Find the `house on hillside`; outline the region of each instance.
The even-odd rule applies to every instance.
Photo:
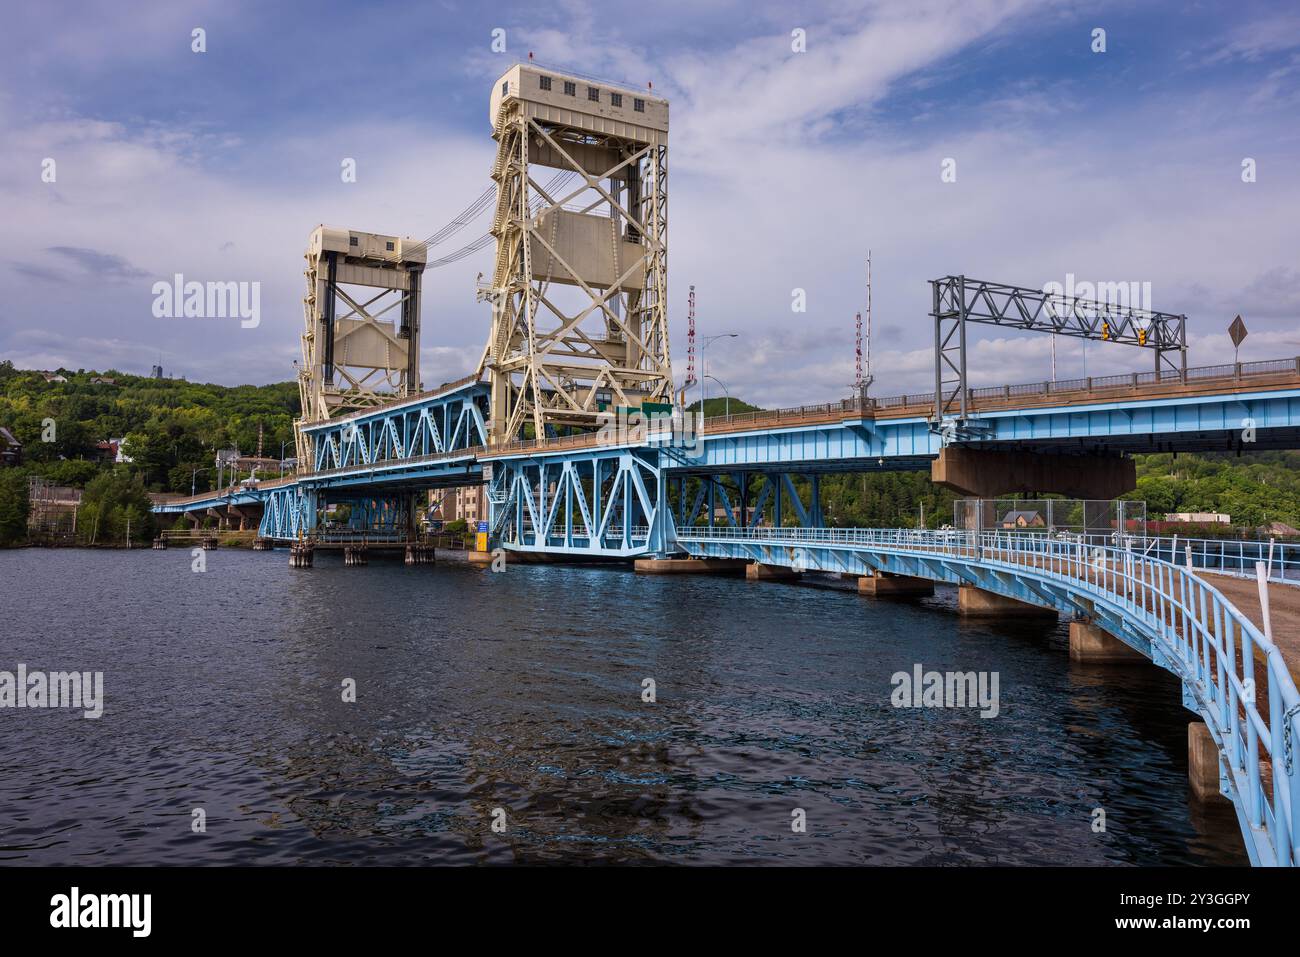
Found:
[[[1259,527],[1257,531],[1260,536],[1279,537],[1287,538],[1296,537],[1300,537],[1300,530],[1293,527],[1286,523],[1278,521],[1274,521]]]
[[[90,379],[91,384],[115,385],[116,383],[114,378],[99,376],[95,376]]]
[[[16,466],[22,463],[23,446],[7,428],[0,426],[0,466]]]
[[[112,463],[116,462],[119,454],[119,447],[118,443],[112,440],[103,440],[96,443],[96,456],[99,462],[104,463]]]
[[[999,522],[1000,527],[1004,529],[1029,528],[1038,528],[1045,527],[1045,521],[1037,510],[1014,510],[1006,513]]]
[[[39,373],[47,383],[65,383],[68,381],[66,377],[56,372],[43,371]]]

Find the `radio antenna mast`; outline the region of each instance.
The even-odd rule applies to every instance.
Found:
[[[869,388],[873,381],[871,362],[870,348],[872,325],[872,264],[871,253],[869,249],[866,262],[867,274],[867,281],[866,288],[867,294],[866,317],[865,351],[864,358],[860,348],[860,362],[864,359],[865,373],[859,368],[859,391],[862,398],[866,398]]]
[[[688,303],[688,364],[686,382],[686,387],[696,383],[695,366],[696,338],[695,315],[695,288],[692,284],[689,288]]]

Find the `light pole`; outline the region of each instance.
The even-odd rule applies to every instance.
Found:
[[[729,390],[723,382],[714,376],[710,375],[706,375],[705,378],[710,379],[721,386],[724,390],[724,394],[726,398],[725,409],[725,415],[729,420]]]
[[[192,470],[191,498],[196,494],[196,478],[197,474],[211,470],[213,467],[205,467]]]
[[[701,342],[701,378],[700,383],[701,391],[699,403],[699,422],[696,428],[702,432],[703,420],[703,406],[706,392],[705,381],[708,377],[705,362],[705,354],[708,344],[715,340],[723,338],[738,338],[738,333],[725,333],[703,338]]]
[[[280,470],[280,477],[283,478],[284,472],[284,451],[287,444],[287,439],[281,443]]]

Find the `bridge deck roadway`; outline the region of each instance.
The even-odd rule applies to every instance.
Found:
[[[1293,678],[1300,686],[1300,587],[1289,585],[1272,585],[1269,589],[1269,601],[1272,624],[1273,640],[1281,652]],[[1216,574],[1203,573],[1207,582],[1220,591],[1240,612],[1248,617],[1262,632],[1264,627],[1256,580]]]
[[[969,405],[971,411],[997,411],[1078,406],[1086,402],[1146,401],[1216,395],[1234,395],[1246,393],[1300,388],[1300,361],[1280,360],[1291,368],[1273,371],[1198,377],[1184,383],[1179,381],[1143,382],[1140,377],[1116,377],[1127,381],[1071,388],[1061,382],[974,389]],[[834,403],[780,410],[748,412],[706,418],[705,434],[727,433],[785,427],[830,424],[864,415],[856,398]],[[877,419],[904,418],[930,415],[934,407],[933,393],[870,400],[865,416]]]
[[[1000,412],[1081,407],[1093,403],[1145,402],[1300,390],[1300,358],[1187,369],[1186,380],[1156,377],[1150,372],[1054,383],[1046,382],[971,389],[968,408],[974,412]],[[713,436],[845,423],[867,419],[888,420],[927,417],[933,412],[933,394],[915,394],[862,400],[857,397],[818,405],[710,417],[703,422],[702,434]],[[591,432],[582,435],[512,442],[485,448],[476,446],[425,458],[438,459],[455,457],[480,460],[599,447],[608,441],[601,433]],[[170,500],[155,507],[157,511],[174,512],[196,503],[228,504],[229,497],[259,500],[264,492],[301,480],[307,482],[339,472],[366,472],[370,466],[301,473],[295,476],[263,482],[251,489],[233,489]],[[476,387],[478,382],[471,377],[426,393],[353,415],[360,418],[381,413],[390,407],[412,405],[468,387]],[[381,466],[396,466],[400,461],[376,463]]]

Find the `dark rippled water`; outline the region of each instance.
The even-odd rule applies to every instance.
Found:
[[[1218,864],[1245,862],[1232,813],[1207,815],[1188,804],[1185,723],[1175,680],[1152,667],[1098,671],[1069,663],[1064,626],[963,623],[950,590],[916,605],[875,602],[834,584],[752,584],[738,578],[645,578],[622,568],[513,565],[502,575],[445,560],[433,568],[382,560],[357,569],[320,555],[312,570],[291,570],[284,552],[210,551],[206,573],[192,573],[188,550],[117,552],[0,551],[0,591],[4,596],[0,668],[103,670],[107,710],[98,722],[67,711],[0,710],[0,862],[7,864],[179,864],[616,862],[858,864]],[[999,672],[1002,714],[986,721],[974,711],[893,709],[889,676],[920,662],[928,669]],[[342,702],[341,681],[356,680],[357,703]],[[656,681],[657,703],[642,703],[642,680]],[[206,834],[190,830],[195,807],[206,811]],[[807,833],[790,830],[795,808],[807,812]],[[489,828],[495,807],[506,810],[506,833]],[[1106,810],[1106,833],[1092,831],[1092,809]]]

